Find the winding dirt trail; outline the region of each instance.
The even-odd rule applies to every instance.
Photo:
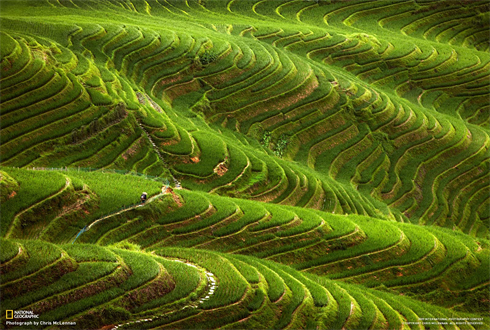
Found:
[[[201,267],[182,260],[176,259],[172,259],[172,261],[177,262],[183,263],[190,267],[192,267],[204,273],[206,277],[207,283],[205,291],[201,294],[201,298],[195,301],[191,301],[187,304],[176,310],[168,312],[163,313],[150,318],[144,318],[116,325],[107,330],[114,330],[122,328],[140,323],[147,322],[151,322],[184,310],[188,308],[194,309],[198,308],[201,304],[210,299],[216,290],[217,286],[217,281],[215,275],[209,271]]]
[[[87,226],[86,232],[87,231],[94,225],[98,222],[130,210],[135,209],[138,207],[144,206],[146,204],[151,202],[156,199],[166,194],[164,186],[161,193],[156,195],[152,197],[144,204],[136,204],[129,207],[110,214],[103,217],[95,220]]]

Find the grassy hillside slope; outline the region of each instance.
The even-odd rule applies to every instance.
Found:
[[[490,37],[490,5],[483,1],[379,0],[254,1],[166,0],[4,0],[0,2],[0,163],[2,262],[2,299],[11,310],[36,306],[49,320],[70,319],[85,327],[168,328],[264,327],[269,328],[396,329],[420,328],[483,329],[489,324],[416,324],[417,318],[458,317],[466,312],[477,318],[488,312],[490,213]],[[143,190],[150,196],[146,206],[137,204]],[[22,281],[27,289],[24,295],[14,291]],[[184,288],[186,271],[190,287]]]
[[[237,3],[209,2],[126,3],[98,2],[25,2],[25,6],[7,1],[2,3],[3,48],[2,70],[2,164],[10,166],[68,166],[124,168],[155,175],[167,175],[168,168],[190,188],[236,195],[248,194],[254,199],[346,212],[380,216],[448,226],[454,225],[473,235],[488,235],[488,199],[488,64],[490,59],[482,30],[486,27],[487,5],[475,1],[465,5],[449,1],[452,15],[463,15],[458,26],[474,25],[477,31],[460,40],[456,27],[453,38],[445,39],[429,32],[440,29],[446,5],[434,3],[424,5],[408,2],[377,2],[375,11],[369,2],[347,5],[340,3],[278,2]],[[265,147],[265,152],[293,162],[282,162],[256,151],[258,141]],[[400,11],[404,14],[380,18],[378,11],[386,7],[389,13]],[[265,179],[268,185],[258,190],[254,184]],[[77,24],[66,25],[64,16]],[[161,17],[171,24],[160,26]],[[189,27],[183,28],[182,18],[189,22]],[[115,16],[107,20],[108,11]]]
[[[184,190],[173,191],[164,187],[163,193],[159,190],[162,183],[133,175],[100,172],[58,171],[39,171],[4,168],[3,173],[19,185],[14,194],[10,193],[2,205],[1,213],[6,246],[12,242],[36,242],[40,240],[59,244],[78,243],[65,246],[76,249],[81,242],[88,249],[93,245],[132,248],[138,253],[152,253],[173,248],[180,252],[182,248],[204,249],[227,254],[228,258],[247,255],[289,266],[288,272],[295,268],[305,274],[314,274],[347,283],[358,284],[399,294],[407,294],[418,299],[462,311],[483,313],[489,308],[487,302],[490,243],[484,239],[475,239],[468,235],[431,226],[424,227],[414,224],[404,224],[358,215],[339,215],[303,208],[277,205]],[[152,196],[145,206],[137,203],[139,190],[145,190]],[[23,249],[10,248],[11,257]],[[46,189],[48,181],[54,186],[52,191]],[[40,282],[39,273],[34,278]]]
[[[166,248],[158,250],[151,254],[112,247],[108,248],[82,244],[57,246],[44,242],[2,239],[2,295],[7,299],[1,304],[7,309],[26,309],[42,315],[43,322],[60,321],[68,324],[58,328],[69,329],[73,321],[80,328],[98,328],[109,324],[113,328],[214,328],[223,326],[245,328],[302,328],[309,327],[363,329],[408,328],[402,321],[417,322],[417,317],[432,318],[451,318],[452,327],[474,329],[456,318],[481,319],[475,314],[461,313],[370,289],[339,283],[309,274],[304,274],[283,265],[246,256],[235,256],[194,249]],[[487,322],[487,317],[479,322]]]

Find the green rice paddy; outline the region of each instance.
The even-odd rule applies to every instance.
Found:
[[[2,329],[381,329],[488,329],[490,270],[490,100],[490,6],[486,1],[432,0],[102,0],[1,0],[0,5],[0,279]],[[31,310],[44,325],[12,324],[6,311]],[[139,201],[142,191],[149,195],[144,205]]]

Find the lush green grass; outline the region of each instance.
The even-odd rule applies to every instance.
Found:
[[[467,235],[420,228],[412,224],[388,223],[384,220],[358,216],[337,216],[323,212],[216,196],[182,190],[173,196],[167,194],[141,208],[131,208],[96,222],[92,228],[78,238],[79,242],[90,242],[104,245],[113,244],[123,241],[137,243],[150,250],[159,250],[160,246],[200,247],[218,251],[226,251],[257,256],[290,265],[297,269],[375,287],[379,285],[378,278],[386,286],[398,288],[406,292],[420,292],[425,287],[438,290],[448,286],[455,290],[468,290],[483,283],[477,278],[488,269],[488,263],[483,260],[486,252],[478,251],[479,242]],[[107,205],[107,212],[119,212],[122,202],[111,195],[113,190],[120,191],[126,199],[135,192],[124,188],[142,186],[159,188],[161,183],[143,177],[113,173],[67,171],[62,173],[79,180],[78,185],[88,185],[98,196],[101,205]],[[91,245],[73,245],[66,248],[78,262],[98,261],[115,262],[115,256]],[[464,269],[464,276],[472,279],[470,284],[463,286],[457,281],[446,281],[437,285],[437,278],[450,279],[455,269]],[[254,283],[256,276],[253,271],[239,263],[234,266],[241,271],[250,283]],[[84,221],[88,224],[97,219],[99,212]],[[58,174],[50,171],[35,171],[34,173]],[[130,268],[151,267],[144,263]],[[10,247],[5,258],[16,251]],[[13,173],[28,173],[24,170],[16,170]],[[147,271],[148,280],[155,275]],[[4,173],[11,173],[10,167],[5,169]],[[107,178],[112,178],[111,185],[107,184]]]
[[[53,172],[40,172],[33,176],[33,172],[15,169],[9,169],[8,173],[12,178],[18,182],[20,188],[16,193],[14,197],[2,202],[2,213],[1,232],[3,237],[9,233],[9,229],[14,230],[12,226],[15,217],[21,212],[26,210],[33,205],[42,201],[52,195],[55,194],[65,186],[66,180],[64,176],[59,173]]]
[[[419,318],[447,317],[482,316],[488,311],[489,191],[490,118],[488,114],[489,6],[481,1],[292,1],[62,0],[58,1],[4,0],[1,5],[0,85],[1,291],[8,309],[35,309],[47,320],[75,320],[80,328],[99,328],[124,324],[122,328],[279,328],[392,329],[417,328]],[[151,197],[159,194],[166,181],[173,189],[138,207],[143,190]],[[460,328],[487,328],[487,317],[482,323]],[[45,169],[50,167],[72,167],[64,172]],[[77,167],[88,167],[105,171],[77,171]],[[63,246],[78,235],[76,244]],[[457,329],[459,323],[440,326]],[[80,229],[93,224],[86,233]]]
[[[236,322],[239,315],[246,317],[254,314],[272,317],[273,322],[279,329],[288,324],[322,324],[327,327],[336,327],[346,323],[367,328],[373,323],[383,325],[383,321],[374,316],[379,308],[392,326],[403,316],[408,318],[427,317],[477,317],[473,314],[463,314],[404,298],[400,300],[397,296],[354,285],[338,284],[331,280],[297,271],[284,265],[245,256],[232,256],[198,249],[166,248],[156,251],[161,257],[144,253],[128,245],[133,251],[82,244],[61,246],[74,259],[77,266],[50,284],[8,300],[6,307],[11,308],[23,308],[28,305],[43,310],[43,320],[53,320],[56,316],[68,320],[75,320],[86,326],[108,322],[107,318],[111,315],[111,322],[119,323],[138,320],[142,328],[150,327],[152,323],[183,322],[188,315],[183,307],[194,309],[202,316],[194,319],[196,327],[206,324],[224,324]],[[31,272],[34,276],[41,276],[39,272],[32,273],[35,264],[37,269],[47,262],[46,255],[52,244],[39,242],[19,241],[31,256],[23,273],[17,271],[1,275],[7,279],[13,275],[23,277]],[[161,295],[147,290],[157,278],[164,279],[166,275],[168,280],[157,285],[172,283]],[[217,307],[226,309],[235,308],[232,314],[222,319],[212,321],[208,316],[215,315]],[[290,311],[280,316],[272,316],[278,308],[283,311]],[[105,318],[93,317],[94,313],[106,313]],[[161,318],[162,313],[172,313],[172,318]],[[2,240],[2,247],[15,242],[8,240]],[[352,304],[356,305],[354,315],[351,311]],[[134,300],[128,305],[127,296]],[[197,267],[186,265],[189,261]],[[184,262],[170,261],[175,258]],[[128,309],[136,303],[137,308]],[[145,321],[149,316],[153,321]],[[484,317],[480,322],[488,322]],[[58,253],[63,250],[55,248]]]
[[[1,249],[1,257],[0,259],[2,263],[4,263],[10,260],[18,254],[20,246],[14,242],[3,239],[1,241],[0,239]]]
[[[157,254],[166,257],[176,257],[180,259],[185,259],[197,264],[215,274],[219,281],[216,291],[212,298],[204,303],[202,308],[209,309],[227,305],[239,301],[246,292],[248,286],[246,280],[236,268],[224,257],[211,252],[196,250],[192,250],[173,248],[168,248],[156,251]]]
[[[304,141],[306,131],[311,130],[314,135],[319,129],[307,118],[295,120],[296,129],[302,128],[301,133],[306,147],[294,145],[299,143],[294,137],[286,147],[299,155],[309,154],[307,164],[315,166],[318,173],[314,176],[324,182],[332,176],[340,181],[352,181],[357,167],[372,150],[378,150],[376,143],[368,146],[369,142],[367,135],[370,130],[381,130],[381,135],[388,131],[388,139],[394,141],[398,147],[395,152],[391,148],[385,149],[386,153],[376,153],[380,158],[387,157],[391,160],[390,173],[388,182],[380,182],[383,178],[378,170],[375,180],[370,184],[363,184],[363,191],[372,193],[381,189],[382,195],[377,195],[378,198],[391,202],[398,201],[392,207],[404,212],[414,212],[419,216],[424,217],[430,204],[409,202],[414,187],[409,185],[410,180],[404,178],[418,177],[420,171],[425,170],[416,165],[425,162],[434,163],[436,157],[448,156],[447,147],[459,142],[464,133],[463,125],[458,123],[456,135],[447,137],[447,140],[434,141],[431,147],[432,153],[427,153],[420,157],[415,152],[407,153],[409,149],[425,147],[424,141],[428,143],[433,135],[437,140],[441,133],[424,134],[416,145],[410,144],[403,144],[405,140],[404,136],[410,132],[420,132],[416,129],[426,128],[422,125],[424,116],[420,115],[419,111],[427,111],[418,104],[410,104],[406,113],[415,112],[417,120],[409,125],[403,125],[396,129],[388,126],[379,127],[375,120],[370,120],[369,116],[371,111],[377,111],[373,107],[379,99],[391,98],[396,102],[398,96],[394,96],[388,93],[387,97],[382,90],[366,88],[357,80],[345,75],[339,68],[349,68],[358,63],[362,67],[366,59],[361,57],[363,47],[379,42],[369,37],[357,34],[348,35],[344,40],[336,28],[332,34],[335,38],[327,38],[325,47],[315,48],[314,43],[307,45],[313,47],[312,51],[322,49],[321,57],[304,60],[291,49],[291,53],[281,50],[282,44],[261,37],[263,33],[268,34],[268,29],[262,26],[256,38],[262,42],[272,42],[272,46],[261,46],[266,53],[270,53],[269,63],[265,62],[264,66],[267,70],[252,72],[246,71],[242,73],[239,69],[232,75],[246,80],[248,84],[232,91],[223,89],[216,78],[221,74],[226,75],[229,70],[216,71],[212,73],[213,78],[202,89],[205,95],[199,102],[206,99],[212,101],[207,106],[205,101],[202,106],[192,107],[206,116],[207,112],[227,114],[225,119],[226,127],[246,132],[248,128],[255,125],[246,118],[251,115],[259,120],[273,117],[277,125],[284,121],[289,122],[284,114],[299,113],[303,105],[309,104],[309,97],[318,94],[322,96],[324,91],[331,91],[337,87],[330,85],[331,80],[343,82],[338,86],[343,89],[327,95],[339,95],[346,102],[340,105],[333,99],[333,108],[345,112],[342,116],[347,121],[353,119],[358,124],[360,134],[355,134],[356,130],[353,125],[346,126],[353,130],[343,144],[333,148],[328,146],[335,140],[340,140],[340,135],[335,135],[332,129],[323,136],[315,137],[313,141],[309,138]],[[212,190],[219,188],[223,190],[222,186],[232,178],[240,179],[249,175],[246,171],[242,173],[246,161],[242,154],[231,148],[232,152],[228,151],[227,143],[224,139],[222,148],[218,138],[208,139],[207,127],[198,118],[190,125],[180,119],[176,122],[183,126],[179,129],[178,143],[174,143],[175,140],[161,141],[159,148],[171,154],[173,167],[181,174],[185,184],[194,189]],[[92,25],[83,23],[76,34],[73,49],[79,51],[87,47],[96,47],[95,40],[99,40],[104,45],[102,51],[98,49],[92,50],[100,56],[95,58],[95,64],[91,64],[81,72],[73,72],[79,76],[83,76],[89,95],[90,102],[96,105],[104,104],[93,98],[97,95],[105,97],[105,80],[101,80],[94,75],[96,66],[105,61],[113,61],[116,68],[122,65],[126,56],[131,55],[132,60],[128,60],[125,65],[130,69],[134,60],[140,56],[144,57],[155,52],[150,44],[157,43],[153,31],[144,29],[140,30],[135,28],[119,29],[113,25],[107,26],[108,34],[104,35],[102,25]],[[159,175],[165,172],[164,165],[160,164],[156,154],[144,150],[135,153],[134,158],[126,163],[120,159],[127,159],[127,153],[131,150],[138,140],[140,131],[136,130],[130,135],[118,135],[117,130],[121,129],[126,130],[135,122],[129,119],[118,127],[114,127],[113,133],[103,141],[99,139],[92,139],[92,143],[85,142],[85,150],[96,150],[95,153],[78,153],[74,160],[72,156],[56,160],[53,154],[41,160],[35,160],[37,148],[43,148],[50,143],[40,143],[49,136],[36,135],[35,144],[29,144],[30,150],[22,155],[16,156],[9,161],[9,165],[20,164],[25,165],[31,162],[38,164],[49,162],[58,165],[69,163],[73,165],[90,166],[127,166],[141,172]],[[256,197],[271,199],[275,202],[280,202],[284,200],[289,203],[296,203],[301,206],[313,192],[313,185],[309,186],[306,193],[301,197],[296,195],[296,186],[292,181],[296,180],[288,167],[290,165],[281,163],[280,166],[285,170],[276,169],[270,170],[270,184],[268,193]],[[412,49],[401,42],[395,47],[386,49],[381,53],[371,55],[380,57],[368,63],[376,63],[383,62],[389,67],[398,61],[410,72],[414,71],[413,67],[418,67],[417,61],[421,59],[417,57],[405,58],[406,50]],[[340,200],[342,212],[352,212],[373,215],[377,214],[373,208],[376,203],[367,193],[364,198],[371,200],[366,204],[351,203],[353,193],[348,186],[340,188],[340,191],[347,191],[350,196],[336,195]],[[281,98],[288,103],[290,94],[293,98],[291,104],[285,105],[283,112],[265,110],[269,106],[259,106],[259,100],[272,97],[277,93],[282,93]],[[134,109],[135,94],[133,90],[135,85],[121,76],[113,84],[119,84],[125,91],[121,96],[126,100],[129,109]],[[346,50],[350,61],[335,61],[334,76],[325,79],[325,72],[322,72],[322,65],[312,59],[330,62],[326,58],[333,59],[342,53],[344,58]],[[222,161],[232,165],[227,174],[223,177],[215,181],[214,186],[208,183],[201,185],[200,178],[210,178],[213,172]],[[165,53],[169,51],[167,64],[178,63],[179,59],[184,57],[182,64],[193,58],[190,52],[184,56],[176,50],[184,44],[180,40],[176,49],[164,45]],[[294,71],[306,72],[310,69],[314,69],[316,77],[314,84],[302,91],[298,88],[305,77],[296,79]],[[206,44],[199,44],[204,41],[197,34],[194,38],[187,35],[181,36],[186,40],[188,49],[193,49],[197,56],[201,56]],[[242,185],[246,179],[242,181],[236,181],[234,186],[226,189],[227,194],[249,193]],[[12,133],[19,134],[43,125],[44,121],[36,121],[35,125],[23,122],[22,130],[15,129]],[[221,40],[216,42],[214,51],[218,54],[228,54],[227,42]],[[13,156],[26,146],[12,143],[13,147],[8,149],[7,156]],[[231,56],[224,55],[215,59],[217,65],[224,65],[228,67]],[[223,106],[213,101],[212,94],[214,89],[225,94],[226,98],[220,97],[219,99]],[[447,173],[447,164],[435,167],[431,165],[434,173]],[[231,104],[223,103],[225,99],[230,99],[239,109],[243,108],[242,115],[235,109],[226,109]],[[153,92],[159,94],[153,87],[160,79],[154,78],[157,80],[147,81],[150,94]],[[162,126],[161,118],[153,117],[152,122],[154,127],[168,127],[167,123]],[[157,69],[160,64],[159,59],[154,63],[148,58],[149,69]],[[183,155],[195,156],[198,160],[181,162]],[[424,194],[430,196],[423,201],[428,201],[432,192],[429,185],[424,185],[425,189]],[[67,73],[73,84],[79,86],[76,78],[71,73]],[[277,153],[276,141],[272,140],[272,144],[266,145]],[[464,67],[474,62],[469,57],[464,57]],[[196,69],[192,63],[187,75],[199,70],[199,64]],[[207,77],[210,66],[204,65],[203,77]],[[288,38],[289,35],[295,35],[293,28],[286,33],[280,35]],[[37,41],[29,38],[30,45],[26,47],[27,52]],[[370,175],[371,171],[361,176],[363,183]],[[196,130],[191,141],[187,130]],[[120,97],[112,94],[107,100],[115,103],[114,97]],[[67,97],[61,97],[56,102],[67,102]],[[401,78],[397,77],[394,82],[394,86],[398,86]],[[181,107],[176,102],[174,110],[181,111]],[[461,156],[468,153],[465,148],[461,148]],[[74,153],[77,148],[70,147],[68,153]],[[421,73],[432,69],[422,66]],[[7,140],[13,138],[7,132],[4,136]],[[177,112],[171,115],[173,120],[178,118]],[[434,175],[429,175],[425,180],[433,180]],[[30,86],[26,81],[26,88],[34,88],[39,86]],[[274,168],[274,162],[267,160],[268,164]],[[290,182],[284,191],[286,178]],[[389,191],[394,189],[395,195],[388,195]],[[231,54],[236,54],[236,48],[232,47]],[[46,69],[55,71],[50,64]],[[33,48],[31,52],[38,54],[37,49]],[[337,42],[337,37],[347,42]],[[250,187],[252,194],[256,191],[254,187]],[[293,10],[294,6],[286,6],[289,10]],[[280,177],[281,185],[275,184]],[[54,117],[50,117],[45,120],[53,121]],[[43,89],[54,89],[50,87],[39,87]],[[429,119],[433,123],[428,127],[433,127],[434,119]],[[406,161],[406,157],[412,157],[411,161]],[[384,79],[382,73],[377,79]],[[189,96],[196,90],[189,90]],[[449,53],[443,46],[444,54]],[[370,164],[380,164],[376,160]],[[384,53],[391,49],[390,55]],[[65,77],[64,72],[60,71],[61,76]],[[144,75],[149,75],[151,71],[147,71]],[[95,125],[95,131],[101,130]],[[466,196],[461,196],[461,200],[465,200]],[[329,153],[324,152],[327,146]],[[398,182],[405,183],[400,187]],[[72,112],[78,108],[70,108]],[[439,67],[436,62],[433,67]],[[85,57],[78,56],[85,61]],[[263,93],[256,93],[259,89]],[[200,138],[201,134],[207,138]],[[415,102],[408,97],[411,103]],[[72,95],[76,94],[74,88]],[[474,220],[476,214],[471,216]],[[454,71],[449,71],[452,76]],[[109,92],[113,87],[108,87]],[[172,112],[167,106],[167,111]],[[255,130],[251,135],[256,135]],[[440,195],[440,190],[435,193]],[[13,11],[13,7],[7,7]],[[214,61],[209,65],[215,65]],[[173,82],[179,84],[179,80]],[[238,86],[235,82],[232,86]],[[201,92],[195,95],[203,95]],[[9,111],[8,107],[3,111]],[[475,145],[481,145],[481,141]],[[178,100],[184,99],[180,96]],[[447,152],[441,154],[442,150]],[[148,46],[152,51],[147,50]],[[106,72],[105,67],[102,72]],[[431,114],[430,118],[435,118]],[[260,137],[260,127],[258,132]],[[304,159],[302,155],[299,159]],[[426,49],[425,45],[421,48]],[[473,220],[468,221],[472,224]],[[446,65],[445,69],[449,70]]]
[[[21,295],[17,296],[13,299],[9,299],[7,307],[15,309],[25,306],[27,306],[32,303],[47,297],[58,294],[96,280],[112,273],[118,265],[116,263],[102,262],[83,263],[73,272],[63,275],[61,279],[51,284],[45,284],[41,289],[30,291],[32,290],[26,291]]]
[[[164,258],[155,257],[153,258],[158,262],[164,265],[164,266],[169,272],[171,274],[176,285],[174,290],[162,297],[154,300],[135,309],[134,312],[145,311],[143,310],[154,308],[160,308],[163,306],[168,305],[172,306],[185,304],[191,301],[195,301],[198,297],[197,291],[202,285],[202,273],[200,274],[198,270],[183,263],[169,260]]]
[[[14,281],[24,276],[32,274],[62,257],[62,250],[55,245],[44,242],[40,242],[31,240],[19,241],[19,243],[22,244],[22,248],[28,251],[27,256],[28,256],[27,263],[21,264],[24,262],[21,258],[12,260],[14,265],[13,270],[6,274],[2,274],[2,286],[11,281]],[[16,261],[22,263],[15,266]]]
[[[72,171],[67,174],[84,181],[98,196],[105,196],[100,199],[99,210],[93,216],[94,219],[105,214],[116,211],[122,207],[132,205],[138,203],[142,192],[147,192],[149,197],[158,193],[164,185],[160,182],[149,180],[135,176],[106,173],[103,174],[95,172],[84,172]]]

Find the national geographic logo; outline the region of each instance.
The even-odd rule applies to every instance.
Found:
[[[25,310],[6,310],[6,319],[35,319],[39,318],[39,314],[34,314],[34,312],[33,311]]]
[[[28,310],[6,310],[6,317],[5,326],[11,326],[33,327],[57,326],[76,326],[77,323],[73,321],[46,321],[38,320],[40,315]]]

